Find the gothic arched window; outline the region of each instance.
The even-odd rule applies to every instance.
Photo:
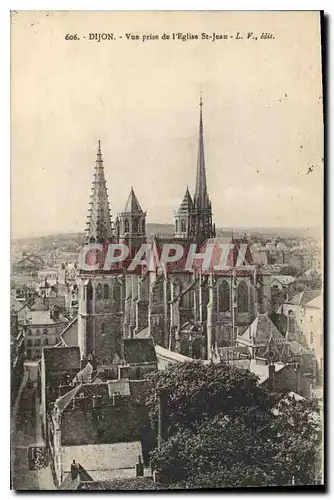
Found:
[[[229,284],[225,281],[224,281],[220,284],[219,289],[219,311],[221,312],[225,312],[230,311],[230,291]]]
[[[129,222],[126,218],[124,221],[124,232],[127,233],[128,233],[130,229],[129,228]]]
[[[89,283],[88,283],[86,288],[87,292],[87,300],[92,300],[93,298],[93,290],[91,282],[89,280]]]
[[[288,332],[292,334],[296,333],[295,332],[295,319],[293,310],[289,310],[288,313]]]
[[[184,233],[186,232],[186,222],[183,218],[181,221],[181,232]]]
[[[134,218],[133,223],[133,231],[134,233],[138,233],[139,229],[139,222],[137,218]]]
[[[103,297],[104,299],[108,299],[109,297],[109,288],[108,284],[105,284],[103,288]]]
[[[242,313],[243,312],[248,312],[248,307],[249,309],[248,302],[248,288],[247,284],[243,281],[238,285],[238,312]]]
[[[116,312],[121,312],[121,288],[120,283],[116,281],[113,288],[113,292],[115,307]]]
[[[96,290],[96,295],[97,299],[101,299],[103,294],[102,287],[102,285],[100,284],[98,284]]]
[[[142,219],[142,233],[145,233],[145,219]]]
[[[178,219],[176,219],[175,224],[176,233],[178,233],[178,228],[179,224],[178,223]]]

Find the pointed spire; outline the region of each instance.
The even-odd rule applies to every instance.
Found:
[[[101,143],[99,139],[98,143],[97,156],[94,171],[93,183],[90,197],[91,199],[87,222],[86,237],[86,241],[90,242],[92,239],[96,242],[106,241],[112,238],[112,227],[109,204],[107,186],[105,178],[101,148]]]
[[[200,114],[199,131],[199,135],[198,154],[197,167],[196,186],[194,200],[195,203],[199,209],[207,208],[208,202],[207,188],[206,177],[205,160],[204,151],[203,126],[203,112],[202,114],[203,103],[202,96],[200,96]]]
[[[140,205],[132,186],[131,187],[130,193],[123,212],[134,213],[143,213],[143,211]]]
[[[187,187],[184,197],[178,210],[177,213],[191,213],[193,210],[193,201],[189,191],[188,186]]]

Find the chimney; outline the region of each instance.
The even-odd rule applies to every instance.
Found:
[[[77,475],[78,477],[79,470],[78,472],[78,467],[75,461],[74,459],[71,465],[71,476],[72,480],[76,479]]]
[[[140,454],[138,457],[138,462],[136,464],[136,476],[144,476],[144,464],[142,462]]]
[[[270,361],[269,364],[268,369],[269,373],[268,384],[268,390],[272,392],[273,391],[275,390],[275,365],[273,361]]]

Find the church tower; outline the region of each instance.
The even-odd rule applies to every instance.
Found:
[[[179,238],[190,239],[194,231],[194,222],[193,215],[194,207],[192,198],[187,187],[183,200],[178,210],[176,211],[174,216],[175,220],[175,237]]]
[[[180,207],[175,213],[175,237],[189,239],[200,243],[209,238],[215,237],[215,227],[212,221],[212,208],[207,189],[206,172],[204,150],[203,125],[203,116],[202,109],[203,105],[202,98],[200,98],[200,113],[199,136],[197,168],[195,193],[193,201],[187,187],[186,192]]]
[[[194,227],[195,229],[194,238],[199,242],[209,238],[215,237],[215,228],[212,222],[212,208],[207,189],[204,149],[203,128],[203,118],[202,114],[203,102],[201,97],[200,99],[200,113],[199,136],[198,155],[197,166],[196,185],[194,199],[194,210],[193,214],[194,218]]]
[[[86,243],[97,243],[109,241],[113,236],[110,210],[109,206],[107,185],[105,178],[101,148],[101,144],[98,140],[98,146],[96,162],[94,172],[93,183],[90,198],[86,232]]]
[[[146,212],[143,211],[140,205],[132,186],[130,192],[130,193],[123,211],[117,215],[117,225],[116,232],[119,236],[120,239],[135,240],[145,237],[146,231],[145,222],[146,216]]]
[[[121,276],[115,271],[106,271],[101,268],[95,271],[79,270],[78,279],[78,298],[79,302],[78,317],[78,340],[82,358],[93,356],[99,365],[108,365],[119,362],[123,358],[122,337],[124,286],[124,282]],[[99,140],[96,164],[94,169],[93,180],[86,233],[86,243],[100,243],[107,245],[113,237],[112,225],[110,213],[108,195],[101,151],[101,145]]]

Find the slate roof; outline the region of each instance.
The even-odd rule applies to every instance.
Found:
[[[74,369],[80,370],[80,352],[79,347],[75,346],[70,347],[43,347],[43,354],[45,362],[45,367],[46,371],[57,371],[76,370]]]
[[[151,363],[157,362],[157,359],[154,347],[153,340],[150,338],[134,338],[132,339],[124,339],[124,355],[125,359],[128,364]]]

